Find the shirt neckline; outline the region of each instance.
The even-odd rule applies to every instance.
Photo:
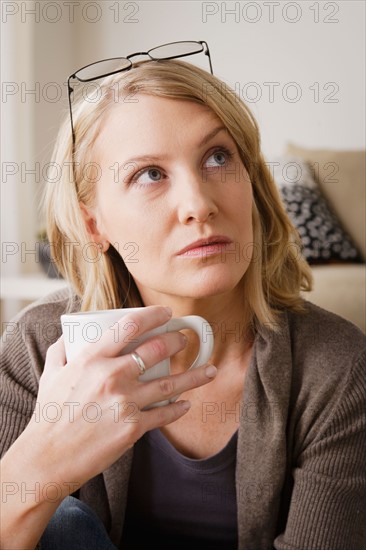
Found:
[[[216,453],[208,457],[200,459],[192,458],[188,457],[177,450],[174,446],[166,437],[158,427],[146,433],[144,437],[148,444],[154,447],[158,447],[166,455],[171,459],[180,463],[187,468],[195,470],[204,471],[208,473],[220,471],[226,467],[236,459],[236,454],[238,430],[235,431],[223,448]]]

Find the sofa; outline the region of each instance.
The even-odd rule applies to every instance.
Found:
[[[365,183],[365,168],[366,152],[362,150],[341,151],[325,149],[310,149],[291,142],[286,145],[282,155],[275,159],[273,173],[289,215],[300,234],[303,248],[302,252],[311,266],[314,278],[314,290],[303,294],[308,300],[351,321],[366,333],[366,231],[365,214],[366,210]]]

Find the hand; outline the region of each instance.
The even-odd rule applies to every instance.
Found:
[[[121,326],[106,331],[98,342],[90,344],[74,359],[66,364],[64,343],[62,338],[50,347],[47,353],[45,368],[40,381],[36,410],[29,425],[23,433],[38,451],[37,466],[44,483],[56,482],[64,492],[63,497],[74,491],[88,480],[107,468],[129,449],[147,431],[173,422],[185,414],[191,405],[186,402],[178,402],[146,410],[142,410],[153,403],[169,399],[183,392],[208,383],[214,375],[207,376],[205,366],[174,375],[147,382],[141,382],[139,369],[131,355],[120,355],[128,342],[115,341],[115,334],[123,334],[123,327],[130,322],[137,326],[136,337],[167,322],[171,315],[164,307],[150,306],[124,316],[117,324]],[[182,350],[187,342],[181,332],[169,332],[149,338],[136,349],[148,368]]]

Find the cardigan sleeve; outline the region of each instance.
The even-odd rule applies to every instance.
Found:
[[[366,546],[366,356],[364,352],[355,363],[347,382],[329,417],[320,428],[316,437],[298,456],[292,471],[294,485],[285,530],[274,540],[274,547],[278,550],[365,550]]]
[[[4,328],[1,339],[0,388],[1,393],[0,406],[0,456],[2,456],[20,435],[31,419],[36,406],[36,402],[40,377],[43,371],[48,347],[56,341],[61,334],[60,315],[65,312],[71,298],[70,290],[66,288],[52,293],[26,307],[10,321],[3,324]]]
[[[35,302],[23,310],[12,320],[4,325],[4,330],[1,338],[0,355],[0,457],[2,457],[27,426],[35,410],[38,391],[38,382],[44,367],[45,357],[47,349],[60,335],[59,316],[63,311],[67,298],[66,292],[57,291],[45,299]],[[37,542],[35,550],[41,549],[41,543]]]
[[[24,323],[14,321],[7,325],[2,335],[1,345],[0,380],[1,395],[0,404],[0,457],[2,457],[13,443],[20,435],[30,421],[35,407],[38,385],[32,370],[32,360],[24,336]],[[34,550],[41,550],[41,543],[37,542]]]
[[[36,401],[37,391],[37,385],[35,377],[32,371],[32,361],[22,331],[22,322],[11,322],[7,327],[2,336],[1,349],[0,384],[1,389],[0,412],[1,425],[0,430],[0,457],[4,454],[12,444],[20,435],[29,422],[32,416]]]

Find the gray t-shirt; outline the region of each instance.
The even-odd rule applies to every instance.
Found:
[[[222,549],[229,550],[237,548],[237,513],[235,483],[235,472],[237,437],[236,431],[225,447],[216,454],[204,459],[191,459],[178,452],[158,428],[147,433],[136,443],[129,486],[126,514],[121,548],[130,550],[143,548],[148,540],[149,548],[156,543],[160,549],[190,549],[211,550]]]

